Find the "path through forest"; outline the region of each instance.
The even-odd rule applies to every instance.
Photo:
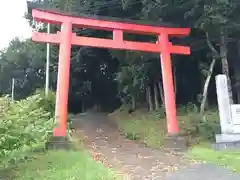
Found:
[[[87,112],[87,113],[78,115],[73,118],[73,126],[76,130],[75,135],[84,136],[85,138],[84,143],[87,148],[95,159],[102,162],[107,167],[115,169],[121,174],[125,175],[126,180],[185,180],[189,179],[194,180],[240,180],[240,175],[223,168],[211,164],[196,162],[197,161],[186,159],[182,153],[175,153],[165,150],[153,149],[124,138],[114,125],[107,118],[107,114],[92,112]]]

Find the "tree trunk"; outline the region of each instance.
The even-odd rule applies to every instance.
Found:
[[[220,37],[220,55],[222,66],[222,73],[227,76],[228,90],[230,102],[232,105],[233,101],[233,97],[232,93],[231,82],[229,74],[229,68],[227,56],[228,51],[227,53],[228,36],[225,29],[223,28],[221,28]]]
[[[153,104],[151,94],[151,88],[148,84],[148,87],[146,89],[147,99],[149,107],[149,111],[152,111],[153,109]]]
[[[239,72],[240,66],[240,60],[239,62],[240,56],[240,41],[239,39],[235,45],[236,51],[236,53],[234,50],[230,53],[232,57],[231,57],[233,60],[233,66],[232,66],[234,70],[234,74],[236,81],[234,87],[235,85],[236,98],[237,96],[236,101],[237,102],[235,103],[240,104],[240,70]],[[233,49],[235,48],[231,47],[229,50]]]
[[[207,77],[204,84],[203,92],[201,100],[200,110],[200,114],[203,115],[205,108],[206,103],[207,101],[208,89],[211,78],[213,71],[216,61],[216,57],[215,59],[214,57],[210,65]]]
[[[157,82],[159,88],[159,92],[161,99],[163,107],[165,108],[165,104],[164,95],[163,88],[160,82],[161,81]]]
[[[132,95],[132,110],[133,112],[136,108],[136,100],[135,96]]]
[[[154,95],[155,105],[155,109],[159,109],[160,107],[158,97],[158,90],[157,83],[154,83]]]

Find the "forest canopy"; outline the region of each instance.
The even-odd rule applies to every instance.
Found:
[[[191,46],[191,56],[172,55],[172,60],[175,90],[178,105],[193,103],[199,107],[201,112],[206,108],[216,105],[215,74],[224,74],[228,76],[229,92],[232,101],[240,102],[240,90],[238,86],[240,75],[239,48],[239,30],[240,26],[238,13],[240,9],[240,2],[236,0],[121,0],[35,0],[34,3],[39,4],[46,8],[53,8],[76,15],[86,14],[106,16],[158,24],[165,23],[189,27],[191,28],[191,35],[186,38],[171,39],[173,43]],[[158,54],[145,53],[134,51],[112,50],[107,49],[73,46],[71,58],[71,71],[69,95],[69,105],[71,111],[78,112],[95,104],[100,105],[103,110],[111,111],[117,108],[122,104],[127,104],[132,111],[139,106],[147,106],[150,110],[157,109],[164,105],[160,58]],[[21,99],[30,95],[38,88],[45,87],[46,45],[33,42],[29,39],[23,41],[16,38],[12,40],[8,47],[0,52],[0,94],[7,94],[11,93],[11,80],[15,78],[15,99]],[[56,87],[58,62],[58,46],[51,45],[50,58],[50,88],[55,91]],[[90,29],[73,29],[79,35],[98,37],[109,37],[107,32]],[[125,38],[131,40],[151,42],[155,40],[154,37],[129,34]],[[37,26],[36,22],[32,21],[31,14],[25,14],[31,26],[39,31],[47,32],[47,25]],[[59,27],[51,25],[51,32],[59,31]]]

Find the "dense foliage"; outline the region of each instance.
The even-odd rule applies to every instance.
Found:
[[[24,151],[32,150],[35,148],[43,146],[46,141],[48,140],[49,136],[52,131],[54,124],[53,118],[54,106],[54,102],[53,100],[55,97],[54,93],[49,94],[48,98],[44,97],[41,92],[39,92],[25,99],[18,101],[13,102],[7,97],[1,97],[0,100],[1,111],[0,118],[0,158],[2,162],[7,162],[18,159],[24,157]]]
[[[129,19],[154,24],[166,24],[186,26],[192,28],[192,32],[188,38],[171,38],[172,44],[185,44],[191,46],[191,56],[172,56],[173,74],[178,107],[190,103],[196,104],[197,109],[201,108],[201,113],[212,106],[216,106],[216,94],[214,76],[220,73],[227,74],[229,85],[229,94],[235,103],[240,101],[240,92],[238,82],[240,75],[238,59],[239,55],[239,22],[238,13],[240,6],[239,1],[219,0],[177,0],[173,1],[159,0],[125,0],[121,1],[115,0],[90,0],[86,1],[80,0],[34,0],[35,3],[46,8],[53,8],[76,15],[86,14]],[[69,94],[69,110],[77,112],[82,111],[96,104],[106,110],[112,111],[122,104],[127,104],[131,112],[140,106],[147,106],[150,111],[164,106],[164,99],[160,60],[158,54],[116,50],[112,50],[73,46],[71,57],[71,70]],[[45,75],[46,45],[34,43],[30,40],[21,41],[15,38],[0,54],[0,94],[7,94],[11,92],[11,80],[15,77],[15,98],[20,99],[26,97],[37,89],[45,86]],[[50,86],[52,90],[56,89],[56,85],[58,62],[58,47],[51,44],[50,81]],[[79,35],[106,38],[111,38],[111,33],[104,31],[78,28],[73,30]],[[157,37],[124,33],[125,40],[155,42]],[[31,19],[31,14],[26,14],[30,24],[34,28],[38,27],[38,31],[46,31],[46,26],[39,26]],[[55,33],[61,29],[53,24],[50,32]]]

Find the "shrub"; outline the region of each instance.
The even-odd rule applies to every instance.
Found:
[[[35,95],[39,94],[41,98],[41,101],[37,104],[45,110],[49,112],[53,115],[54,115],[55,109],[55,102],[56,96],[54,92],[50,91],[49,92],[47,98],[45,95],[45,91],[41,90],[43,89],[38,89],[35,94],[37,94]]]
[[[49,134],[52,130],[54,123],[52,114],[54,113],[54,100],[53,102],[54,93],[50,93],[50,97],[46,98],[39,92],[23,100],[13,102],[12,103],[8,97],[4,97],[0,98],[0,105],[1,109],[0,113],[0,160],[3,159],[8,161],[14,159],[20,158],[17,152],[19,152],[25,149],[29,149],[30,150],[37,146],[43,145],[49,138]]]
[[[193,114],[198,114],[199,110],[198,106],[195,104],[190,102],[184,106],[179,107],[178,110],[178,115],[185,115],[189,113],[191,114],[195,113]]]
[[[156,148],[161,146],[164,138],[167,132],[166,127],[167,127],[163,108],[159,108],[158,110],[146,113],[141,112],[130,115],[125,115],[122,111],[117,111],[111,114],[111,116],[117,124],[120,130],[124,132],[126,138],[133,140],[139,140],[143,142],[149,146]],[[205,112],[204,119],[200,116],[197,105],[190,103],[189,104],[178,109],[178,120],[180,127],[181,131],[181,135],[188,136],[190,144],[195,144],[201,141],[211,141],[215,139],[215,134],[220,132],[220,123],[217,109],[212,109]]]
[[[10,106],[11,101],[10,100],[8,97],[9,96],[4,96],[6,97],[0,98],[0,119],[3,115],[5,111],[6,112]]]
[[[205,119],[201,120],[198,124],[198,133],[203,139],[208,140],[214,140],[215,138],[215,134],[219,134],[221,131],[220,121],[219,119],[218,112],[216,111],[206,112]]]

